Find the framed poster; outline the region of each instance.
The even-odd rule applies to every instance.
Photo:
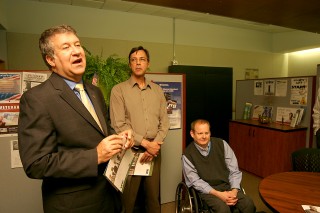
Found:
[[[182,105],[181,104],[181,94],[182,96],[181,89],[181,82],[157,82],[155,81],[154,83],[158,84],[163,90],[167,103],[167,112],[170,124],[170,129],[177,129],[181,128],[181,121],[182,123],[181,116],[182,111],[181,109]]]

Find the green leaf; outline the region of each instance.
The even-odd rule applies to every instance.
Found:
[[[97,55],[93,55],[90,51],[83,47],[85,51],[86,57],[86,61],[87,63],[85,72],[83,76],[83,80],[87,82],[92,82],[93,75],[96,73],[98,77],[98,85],[102,92],[104,96],[106,103],[107,107],[109,107],[111,90],[115,85],[128,79],[129,79],[131,71],[127,61],[125,58],[121,58],[114,54],[111,55],[105,59]]]

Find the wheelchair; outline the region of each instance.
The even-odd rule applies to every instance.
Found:
[[[175,213],[213,213],[213,210],[210,209],[204,201],[202,201],[202,200],[198,194],[198,192],[192,187],[189,188],[184,182],[180,182],[177,187],[176,189],[175,200]],[[239,212],[238,209],[234,209],[232,213],[235,213]],[[245,194],[245,190],[241,187],[242,192]]]
[[[193,187],[188,188],[188,187],[184,182],[180,182],[177,187],[176,189],[175,202],[175,213],[210,213],[209,209],[203,209],[203,205],[202,201],[196,191]]]

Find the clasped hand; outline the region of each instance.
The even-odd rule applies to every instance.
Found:
[[[231,191],[222,191],[224,192],[219,192],[219,193],[218,197],[229,206],[233,206],[236,205],[236,204],[238,200],[237,196],[237,192]]]
[[[158,154],[159,154],[161,146],[163,143],[164,142],[159,142],[155,141],[151,142],[144,139],[142,143],[144,147],[146,150],[141,158],[140,162],[143,164],[144,163],[146,163],[152,161],[155,156],[156,158]]]
[[[118,153],[123,149],[130,149],[134,144],[133,135],[132,130],[126,130],[117,135],[111,135],[105,138],[98,144],[97,148],[98,160],[98,164],[100,164],[106,162],[110,159],[112,158],[112,156]]]

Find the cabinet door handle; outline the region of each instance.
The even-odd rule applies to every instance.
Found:
[[[255,129],[253,128],[254,129],[250,128],[249,130],[249,134],[247,135],[254,137],[255,137]]]

